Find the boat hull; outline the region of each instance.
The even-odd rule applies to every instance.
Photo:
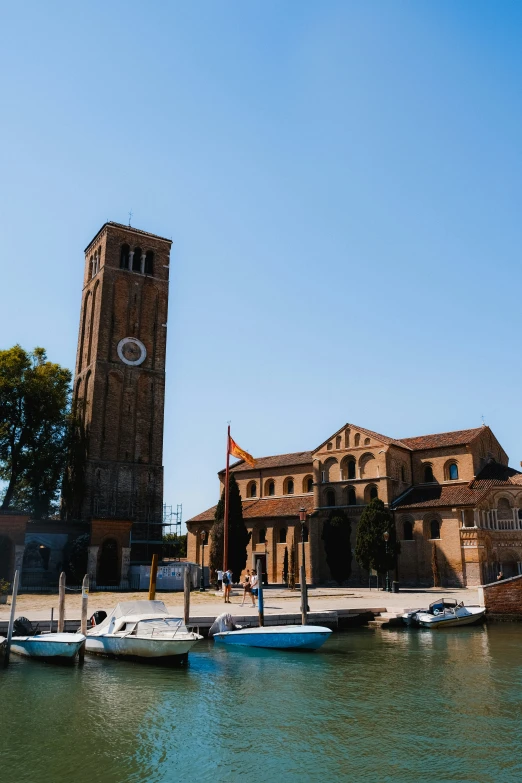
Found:
[[[35,658],[72,660],[77,654],[86,637],[81,634],[69,634],[59,633],[57,634],[43,634],[30,637],[12,637],[11,644],[11,651],[16,654]]]
[[[86,649],[88,653],[120,658],[126,658],[134,660],[158,660],[175,662],[177,658],[181,662],[186,659],[188,653],[198,639],[175,640],[171,639],[157,639],[133,637],[121,638],[106,636],[87,636]]]
[[[485,609],[474,611],[467,611],[467,613],[454,616],[441,616],[421,615],[417,617],[418,624],[422,627],[434,629],[440,629],[468,625],[480,622],[483,618],[485,613]]]
[[[276,627],[244,629],[236,631],[221,632],[214,635],[215,642],[236,646],[289,650],[317,650],[323,645],[332,633],[330,629],[319,626],[294,626],[292,627]]]

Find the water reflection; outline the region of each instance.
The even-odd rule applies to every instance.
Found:
[[[437,631],[375,630],[364,629],[333,637],[319,654],[217,649],[208,641],[198,644],[188,669],[166,669],[88,658],[84,668],[63,669],[15,658],[7,672],[0,672],[0,702],[3,726],[0,736],[1,779],[7,783],[33,781],[37,770],[39,783],[63,781],[112,783],[171,782],[183,777],[216,783],[255,776],[256,781],[388,781],[395,783],[456,780],[509,782],[520,778],[521,729],[520,704],[522,628],[510,625]]]

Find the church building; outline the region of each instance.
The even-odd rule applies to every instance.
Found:
[[[323,523],[337,508],[342,508],[352,521],[352,554],[351,585],[368,585],[368,574],[359,567],[353,557],[357,524],[364,507],[375,497],[379,497],[394,514],[401,551],[397,564],[398,578],[402,585],[433,586],[433,561],[435,557],[442,586],[473,586],[494,580],[501,569],[506,578],[522,572],[522,474],[508,466],[508,456],[488,426],[459,431],[405,438],[392,438],[352,424],[346,424],[313,450],[258,458],[253,468],[241,461],[231,467],[240,489],[245,523],[250,534],[247,567],[253,568],[260,558],[269,583],[282,584],[286,551],[294,548],[299,566],[301,533],[300,508],[306,509],[305,558],[307,581],[313,585],[331,582],[322,540]],[[188,558],[201,563],[202,547],[207,548],[215,512],[215,506],[188,520]],[[218,474],[221,493],[224,483],[224,470]]]

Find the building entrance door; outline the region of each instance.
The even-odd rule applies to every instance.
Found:
[[[268,585],[267,562],[267,556],[264,554],[260,554],[254,553],[254,569],[257,573],[257,565],[258,561],[261,561],[262,579],[263,585]]]

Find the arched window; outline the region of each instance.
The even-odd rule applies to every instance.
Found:
[[[434,482],[433,470],[431,465],[425,465],[424,470],[424,480],[426,483],[430,483]]]
[[[207,530],[206,529],[203,541],[203,545],[208,545],[209,541],[209,531]]]
[[[359,446],[360,442],[360,435],[361,434],[357,433],[354,438],[354,444],[356,447]]]
[[[332,442],[329,442],[327,445],[327,450],[331,450],[333,449],[333,445]]]
[[[294,480],[292,479],[287,479],[286,486],[286,494],[291,495],[289,494],[294,494]]]
[[[302,528],[302,532],[303,536],[302,539],[304,543],[307,543],[309,539],[309,534],[308,527],[305,525],[304,524]]]
[[[430,538],[433,539],[440,539],[440,523],[437,519],[433,519],[430,523]]]
[[[356,475],[356,464],[355,460],[352,459],[347,461],[347,478],[350,479],[355,479]]]
[[[337,436],[336,439],[336,449],[340,449],[341,447],[341,436]]]
[[[403,540],[407,540],[408,541],[413,540],[413,524],[411,521],[407,520],[403,522]]]
[[[279,543],[286,543],[287,537],[287,529],[283,527],[284,528],[280,528],[279,533]]]
[[[370,500],[372,500],[376,498],[378,498],[378,490],[376,486],[371,486],[369,493]]]
[[[313,490],[313,478],[314,477],[308,476],[304,478],[303,483],[303,491],[306,492],[312,492]]]
[[[354,487],[349,487],[347,491],[347,501],[348,505],[356,505],[356,492]]]
[[[260,544],[264,544],[266,541],[266,529],[264,528],[260,528],[259,532],[258,541]]]
[[[456,463],[451,463],[449,466],[448,475],[449,473],[449,479],[452,480],[458,480],[459,476],[458,471],[458,467]]]
[[[134,251],[132,269],[132,271],[137,272],[141,272],[141,260],[142,252],[141,248],[137,247]]]
[[[145,258],[145,263],[144,270],[145,274],[153,275],[153,265],[154,255],[153,251],[147,251]]]
[[[274,496],[275,494],[275,482],[273,481],[269,481],[268,484],[267,494],[270,496]]]
[[[129,259],[130,249],[129,245],[125,244],[121,246],[120,261],[120,269],[129,270]]]
[[[247,495],[247,496],[251,498],[255,498],[257,495],[257,485],[255,481],[254,481],[249,484]]]
[[[328,490],[326,494],[326,505],[329,506],[334,506],[336,505],[335,498],[335,492],[332,490]]]
[[[364,441],[364,445],[370,445],[370,439],[368,436]]]

